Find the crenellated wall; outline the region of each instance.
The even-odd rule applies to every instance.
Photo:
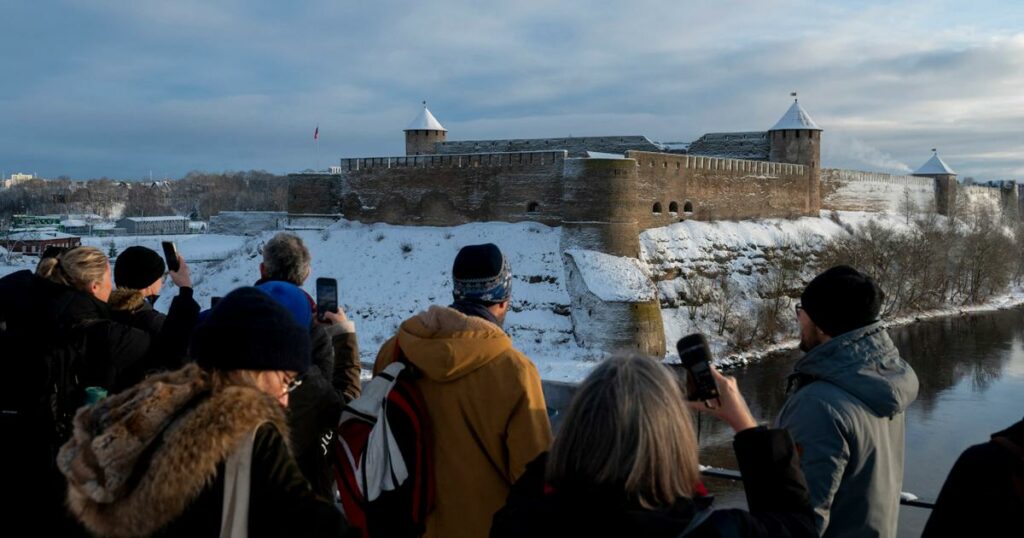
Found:
[[[932,178],[827,168],[822,168],[821,173],[821,208],[828,210],[880,212],[899,212],[902,201],[908,196],[921,211],[936,207],[936,191],[935,182]]]
[[[289,196],[298,203],[289,206],[290,213],[340,213],[346,218],[363,222],[382,222],[398,224],[447,226],[476,221],[536,221],[556,226],[561,222],[562,174],[566,151],[543,151],[538,152],[455,155],[436,155],[347,159],[340,160],[340,174],[298,174],[290,176],[291,191],[310,190],[308,194]]]
[[[634,151],[628,151],[627,156],[637,161],[637,191],[638,205],[634,211],[640,230],[666,225],[690,218],[701,220],[738,220],[762,217],[776,217],[789,218],[805,215],[818,215],[816,179],[810,167],[792,164]]]

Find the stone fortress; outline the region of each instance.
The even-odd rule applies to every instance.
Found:
[[[909,199],[920,208],[950,215],[962,195],[971,205],[986,205],[1014,219],[1024,211],[1024,192],[1012,181],[996,187],[960,186],[955,173],[936,153],[912,175],[897,175],[820,167],[821,130],[796,99],[775,126],[764,132],[707,133],[690,144],[653,142],[644,136],[611,136],[494,140],[448,141],[448,132],[425,106],[405,130],[406,156],[344,158],[326,174],[289,174],[288,212],[294,219],[307,215],[337,215],[360,222],[405,225],[448,226],[485,221],[534,221],[561,228],[561,241],[574,335],[580,345],[605,350],[632,348],[661,357],[667,350],[658,298],[638,265],[640,232],[689,219],[710,220],[819,216],[821,210],[896,211],[897,200]],[[610,279],[598,273],[612,267],[620,275],[607,290]]]

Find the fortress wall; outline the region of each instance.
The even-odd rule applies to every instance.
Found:
[[[557,149],[567,150],[570,157],[581,157],[588,151],[623,154],[629,150],[658,151],[658,147],[644,136],[609,136],[607,137],[578,137],[531,139],[449,141],[435,146],[435,154],[446,154],[488,152],[522,152]]]
[[[971,185],[973,186],[961,186],[958,190],[957,196],[964,198],[963,206],[969,211],[976,211],[987,210],[993,215],[1001,215],[1002,209],[1002,193],[1000,188],[983,186]]]
[[[289,174],[288,179],[287,212],[294,214],[332,214],[340,212],[340,196],[338,176],[325,174]]]
[[[289,199],[298,203],[289,205],[289,213],[340,213],[352,220],[398,224],[449,226],[475,221],[514,221],[531,220],[557,226],[561,222],[562,172],[566,151],[456,155],[440,155],[347,159],[341,161],[341,174],[292,177]],[[327,190],[321,183],[327,181],[333,185]]]
[[[934,208],[936,203],[935,182],[933,178],[826,168],[821,170],[821,209],[833,210],[879,212],[898,212],[902,200],[909,194],[918,209],[922,211]]]
[[[665,225],[691,218],[702,220],[730,219],[735,220],[764,217],[778,217],[785,218],[818,213],[812,199],[811,169],[803,165],[684,155],[631,151],[627,155],[637,161],[637,190],[638,200],[634,215],[641,230]],[[655,203],[660,204],[660,213],[655,212]]]
[[[639,256],[639,230],[635,219],[636,197],[636,162],[630,159],[567,159],[564,167],[562,201],[563,213],[561,250],[578,249],[593,250],[619,256],[635,258]]]

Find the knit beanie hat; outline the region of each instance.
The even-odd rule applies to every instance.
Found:
[[[298,324],[304,326],[309,327],[312,321],[312,308],[306,293],[299,287],[289,282],[279,281],[269,281],[258,285],[255,287],[267,294],[292,314]]]
[[[265,292],[254,287],[242,287],[233,291],[223,298],[210,312],[205,321],[196,327],[191,342],[190,355],[202,368],[220,370],[278,370],[304,373],[310,366],[311,346],[309,336],[309,317],[305,325],[300,324],[289,310]]]
[[[117,288],[144,289],[163,277],[166,267],[162,256],[148,248],[140,246],[133,246],[126,249],[117,256],[114,269],[114,280]]]
[[[485,304],[494,304],[508,300],[511,294],[511,270],[507,259],[496,245],[488,243],[481,245],[471,245],[462,248],[455,258],[452,271],[454,284],[453,295],[456,301],[463,300]]]
[[[801,296],[801,304],[803,309],[813,322],[826,334],[833,337],[878,321],[884,294],[871,278],[848,266],[842,265],[830,268],[813,279],[807,286]]]

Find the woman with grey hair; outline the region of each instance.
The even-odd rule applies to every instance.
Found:
[[[712,409],[699,402],[685,402],[685,389],[665,366],[647,357],[618,356],[599,364],[579,387],[548,457],[536,460],[513,489],[506,506],[495,515],[491,537],[544,536],[745,537],[817,537],[805,482],[794,445],[787,431],[767,429],[756,424],[733,379],[713,371],[720,393],[719,405]],[[736,432],[734,447],[743,477],[749,510],[711,510],[711,499],[700,494],[698,450],[690,409],[709,413],[728,423]]]

